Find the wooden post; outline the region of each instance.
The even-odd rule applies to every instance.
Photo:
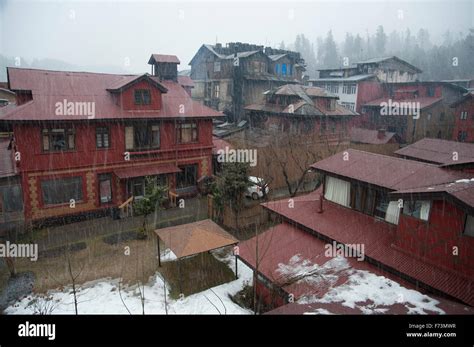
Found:
[[[238,259],[236,254],[235,257],[235,279],[238,279]]]
[[[161,266],[161,261],[160,246],[160,239],[158,235],[157,236],[157,243],[158,259],[158,264],[160,268]]]

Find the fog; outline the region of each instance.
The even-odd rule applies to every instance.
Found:
[[[290,44],[294,42],[296,35],[302,33],[314,43],[317,36],[324,36],[331,28],[336,41],[342,41],[346,32],[364,35],[374,33],[378,25],[382,24],[386,32],[409,29],[415,33],[422,27],[430,32],[431,39],[435,44],[448,29],[454,34],[467,31],[473,24],[474,12],[473,1],[401,1],[387,3],[383,1],[308,1],[304,2],[270,1],[213,1],[172,2],[166,1],[18,1],[0,0],[0,54],[10,57],[21,57],[27,60],[50,58],[81,66],[112,66],[118,70],[137,73],[150,71],[147,62],[151,53],[177,54],[181,61],[180,69],[189,69],[188,63],[202,43],[209,43],[238,41],[278,47],[281,41]]]

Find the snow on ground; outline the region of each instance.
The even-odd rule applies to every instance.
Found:
[[[166,287],[168,314],[249,314],[254,312],[239,306],[232,301],[228,295],[233,295],[240,291],[245,284],[252,282],[252,271],[243,263],[239,261],[238,267],[239,279],[230,282],[177,300],[169,299],[169,289]],[[119,291],[118,280],[105,279],[87,283],[80,287],[77,293],[79,314],[128,314],[127,308],[133,314],[142,314],[140,290],[137,286],[120,289],[122,300]],[[144,286],[145,308],[145,314],[165,314],[165,291],[164,282],[157,273],[149,283]],[[53,314],[74,314],[73,296],[70,287],[62,291],[57,290],[48,292],[54,304]],[[5,314],[34,314],[36,306],[32,304],[32,299],[45,300],[42,296],[31,295],[19,301],[5,310]],[[236,264],[233,257],[230,253],[225,256],[215,255],[219,260],[226,262],[234,271],[232,264]],[[174,254],[167,253],[168,262],[173,258]]]
[[[350,266],[346,258],[342,257],[333,258],[322,265],[314,264],[309,259],[303,259],[298,255],[294,255],[287,264],[279,264],[279,272],[283,275],[290,277],[305,275],[309,276],[298,281],[317,285],[323,281],[331,286],[327,293],[321,297],[313,295],[307,295],[299,298],[297,302],[301,304],[322,303],[338,303],[349,308],[357,308],[365,314],[382,314],[389,309],[385,307],[397,304],[403,304],[408,310],[408,314],[446,313],[438,307],[439,301],[412,289],[405,288],[396,282],[383,276],[377,275],[368,271],[355,269]],[[348,280],[340,286],[334,286],[340,275],[348,276]],[[319,314],[331,314],[326,309],[320,309]],[[368,300],[372,303],[367,304]]]

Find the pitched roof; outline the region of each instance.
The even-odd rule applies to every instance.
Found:
[[[109,91],[115,92],[119,92],[125,89],[126,89],[134,84],[144,80],[146,80],[150,82],[158,88],[161,92],[166,93],[167,91],[166,87],[165,87],[161,84],[159,80],[151,78],[151,76],[147,73],[140,75],[132,75],[124,79],[119,81],[107,89]]]
[[[156,62],[159,63],[167,63],[180,64],[180,62],[176,55],[153,54],[152,54],[148,62],[148,64],[152,64]]]
[[[178,78],[178,82],[181,86],[186,87],[194,87],[194,82],[191,78],[190,76],[183,75],[179,75]]]
[[[373,58],[356,62],[354,63],[358,65],[361,64],[368,64],[379,63],[390,60],[395,60],[404,65],[406,65],[417,72],[421,74],[422,70],[414,66],[406,61],[395,56],[390,56],[392,57],[383,57]]]
[[[185,257],[238,243],[238,240],[228,233],[214,222],[209,219],[199,221],[155,230],[155,232],[165,244],[179,258]]]
[[[363,74],[361,75],[355,75],[348,77],[341,77],[325,78],[309,79],[310,82],[353,82],[362,81],[368,79],[375,78],[376,76],[372,74]]]
[[[444,193],[456,199],[461,203],[468,207],[474,211],[474,178],[469,179],[462,179],[454,181],[453,182],[425,187],[402,190],[397,191],[392,193],[394,197],[407,194],[418,194],[429,197],[431,195],[436,195],[440,193]]]
[[[336,154],[311,165],[312,168],[339,176],[364,182],[392,190],[397,190],[415,188],[444,183],[449,183],[462,178],[467,178],[467,174],[460,172],[444,169],[434,165],[417,161],[409,160],[351,149]]]
[[[394,153],[400,156],[416,160],[424,161],[446,166],[469,163],[474,163],[474,143],[468,143],[444,140],[440,139],[424,138],[416,142],[398,150]],[[457,160],[453,160],[454,156],[452,155],[457,152]]]
[[[162,109],[152,111],[128,111],[121,108],[116,102],[113,95],[108,89],[120,87],[132,82],[142,75],[124,75],[97,73],[53,71],[47,70],[7,68],[10,83],[12,90],[31,90],[33,100],[16,107],[7,107],[0,108],[0,121],[80,120],[81,117],[55,115],[55,104],[65,99],[69,102],[95,102],[95,119],[109,119],[172,118],[186,117],[190,118],[194,117],[201,118],[222,116],[223,114],[193,100],[179,83],[169,80],[161,80],[154,76],[147,76],[151,83],[158,84],[167,89],[167,92],[162,94]],[[185,112],[181,114],[183,107]]]
[[[350,133],[351,142],[371,144],[385,144],[391,141],[395,134],[396,133],[384,131],[382,136],[379,135],[381,131],[361,128],[351,128]]]
[[[473,98],[474,96],[474,91],[469,91],[469,92],[465,94],[460,98],[453,103],[452,102],[451,107],[455,107],[460,104],[469,99]]]
[[[424,109],[430,107],[444,99],[441,97],[425,97],[409,98],[393,100],[393,99],[388,97],[384,97],[367,102],[362,106],[377,107],[381,107],[382,102],[387,104],[391,103],[393,105],[396,101],[398,104],[407,102],[410,103],[420,103],[420,109]]]
[[[261,205],[282,216],[293,224],[295,223],[306,229],[311,230],[326,240],[335,241],[345,244],[365,244],[364,254],[366,259],[371,259],[389,269],[398,271],[412,279],[456,298],[472,306],[474,305],[474,278],[461,275],[456,272],[443,269],[429,262],[400,251],[392,246],[396,238],[396,226],[376,219],[370,216],[325,200],[323,204],[323,213],[316,213],[319,197],[321,190],[294,198],[294,205],[290,206],[287,199],[268,202]],[[376,163],[372,163],[369,168],[377,168]],[[240,254],[245,250],[239,244]],[[303,250],[309,242],[303,244]],[[280,245],[280,250],[285,246]]]

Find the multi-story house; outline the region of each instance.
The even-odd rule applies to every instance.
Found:
[[[258,103],[263,100],[263,92],[278,86],[290,83],[301,83],[305,68],[304,61],[297,52],[278,50],[268,47],[236,42],[238,43],[229,43],[224,47],[220,44],[213,45],[205,44],[201,46],[190,62],[191,68],[190,77],[194,80],[193,98],[202,102],[206,105],[225,113],[230,121],[239,121],[245,116],[244,106],[249,104]]]
[[[458,100],[454,102],[451,106],[453,108],[454,118],[454,122],[455,122],[452,136],[452,140],[463,142],[474,142],[474,92],[470,91]]]
[[[383,128],[398,135],[402,142],[411,143],[425,137],[430,137],[444,139],[451,139],[455,121],[454,111],[450,106],[466,92],[465,88],[446,82],[409,82],[405,83],[388,83],[383,85],[383,96],[364,103],[362,110],[364,126],[374,129]]]
[[[272,299],[278,305],[299,301],[307,302],[312,297],[321,298],[331,287],[345,283],[352,270],[347,273],[348,266],[373,272],[382,271],[383,275],[418,289],[474,307],[474,181],[471,173],[449,169],[423,162],[349,149],[313,164],[311,168],[322,175],[323,184],[318,190],[295,198],[269,202],[263,204],[281,223],[257,237],[239,244],[241,259],[253,268],[258,279],[257,288],[265,300]],[[340,253],[346,260],[330,261],[336,254],[326,254],[327,244],[342,247]],[[403,303],[405,298],[400,298],[399,303]]]
[[[17,93],[17,106],[2,108],[0,112],[0,126],[12,134],[12,140],[9,146],[15,172],[21,185],[25,220],[35,221],[73,215],[102,214],[126,201],[131,197],[140,198],[144,193],[148,177],[158,184],[167,186],[174,196],[195,194],[197,179],[212,174],[212,119],[222,114],[193,100],[177,78],[177,65],[179,61],[175,56],[153,55],[149,63],[153,65],[153,74],[124,75],[78,72],[67,72],[12,68],[7,68],[9,88]]]
[[[394,57],[378,58],[357,62],[347,67],[324,69],[319,69],[319,79],[308,79],[308,84],[314,86],[322,87],[339,96],[339,103],[360,113],[363,105],[367,102],[378,98],[382,96],[382,83],[415,82],[418,78],[418,74],[422,72],[420,69],[397,57],[393,56]]]
[[[357,115],[355,112],[337,103],[337,96],[329,92],[322,88],[299,85],[288,84],[265,92],[265,100],[258,104],[252,104],[245,107],[251,126],[273,131],[277,131],[294,134],[309,135],[316,135],[322,139],[332,141],[348,141],[349,137],[349,130],[353,117]]]

